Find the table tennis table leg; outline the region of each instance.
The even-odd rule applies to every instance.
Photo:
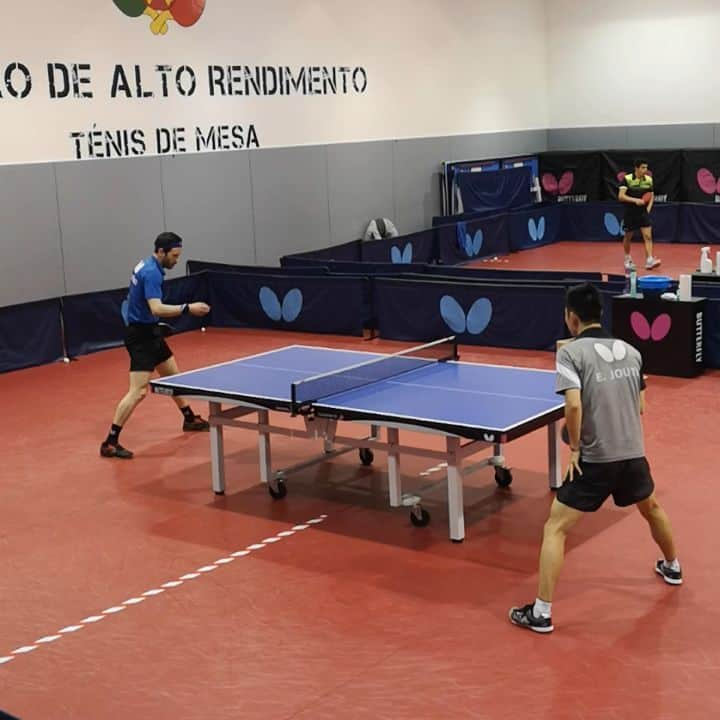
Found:
[[[460,439],[456,437],[447,437],[447,460],[448,506],[450,539],[454,542],[461,542],[465,539],[463,490],[461,460],[457,455],[460,448]]]
[[[211,466],[212,484],[214,493],[220,495],[224,494],[225,490],[224,444],[223,431],[223,425],[213,424],[212,420],[221,414],[221,404],[216,402],[209,402],[209,409],[210,431],[211,457]]]
[[[558,431],[558,422],[553,422],[548,425],[548,451],[549,473],[549,485],[551,489],[558,489],[562,484],[562,480],[560,460],[560,435]]]
[[[259,430],[259,456],[260,476],[261,482],[267,484],[272,476],[271,462],[271,456],[270,433],[263,430]],[[258,424],[267,426],[269,423],[269,411],[261,409],[258,413]]]
[[[387,428],[387,435],[388,457],[388,478],[390,507],[399,507],[402,503],[402,495],[400,474],[399,437],[399,430],[396,428]]]

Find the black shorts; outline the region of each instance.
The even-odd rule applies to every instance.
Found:
[[[151,325],[131,324],[126,330],[125,345],[130,357],[130,372],[151,372],[160,364],[172,357],[172,351],[165,341],[161,327],[157,325]]]
[[[634,459],[605,463],[588,463],[581,461],[580,465],[583,474],[579,476],[575,473],[575,479],[571,482],[566,480],[557,493],[557,499],[563,504],[583,512],[593,512],[599,509],[611,494],[616,505],[622,507],[633,505],[648,498],[654,492],[654,484],[647,460],[643,457]]]
[[[645,210],[639,207],[638,211],[632,210],[626,212],[623,223],[623,228],[625,232],[634,232],[641,228],[652,227],[652,222],[649,213]]]

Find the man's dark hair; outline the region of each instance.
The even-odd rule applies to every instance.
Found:
[[[642,165],[648,165],[648,161],[646,159],[642,158],[636,158],[634,161],[634,168],[638,168]]]
[[[590,283],[582,283],[568,289],[566,295],[566,308],[576,314],[584,324],[597,323],[601,321],[603,305],[601,295],[595,286]]]
[[[174,232],[163,232],[157,236],[154,245],[156,252],[160,250],[167,252],[172,249],[178,247],[182,247],[182,238]]]

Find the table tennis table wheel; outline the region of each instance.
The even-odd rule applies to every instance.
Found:
[[[359,457],[361,462],[363,466],[368,466],[372,464],[374,460],[374,455],[372,451],[368,448],[359,448]]]
[[[417,505],[412,508],[410,515],[411,522],[414,526],[419,527],[423,527],[429,524],[430,520],[430,515],[425,509],[418,505]]]
[[[283,479],[280,478],[272,480],[268,483],[268,490],[273,499],[278,500],[284,498],[287,494],[287,487]]]
[[[496,466],[495,469],[495,480],[498,486],[503,488],[511,486],[512,481],[512,473],[508,468]]]

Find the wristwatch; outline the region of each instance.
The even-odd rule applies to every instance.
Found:
[[[183,303],[181,314],[184,315],[189,313],[189,305],[190,304],[186,303],[184,305]]]

